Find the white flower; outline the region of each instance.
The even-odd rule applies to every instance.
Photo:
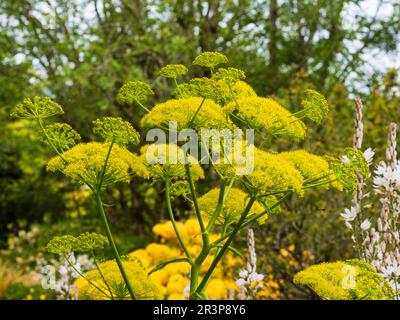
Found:
[[[346,208],[344,212],[340,215],[344,218],[345,222],[349,222],[353,221],[356,217],[359,210],[358,211],[358,206],[354,206],[356,207],[352,207],[349,209]]]
[[[246,280],[241,278],[237,280],[236,279],[236,283],[239,287],[243,287],[246,283]]]
[[[371,221],[370,223],[369,219],[366,219],[361,223],[360,228],[365,231],[369,229],[371,226]]]
[[[371,148],[367,148],[363,153],[363,155],[369,166],[370,164],[371,166],[373,159],[373,158],[375,154],[375,153]]]

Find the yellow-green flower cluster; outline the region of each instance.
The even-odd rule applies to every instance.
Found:
[[[165,66],[158,72],[159,77],[160,76],[161,76],[169,78],[177,78],[178,76],[186,74],[188,71],[187,67],[181,64],[169,64]]]
[[[71,178],[90,185],[97,185],[99,176],[103,169],[104,165],[109,149],[109,143],[89,142],[91,143],[82,143],[75,146],[69,150],[62,153],[62,158],[58,156],[54,157],[47,163],[47,171],[60,171]],[[114,145],[109,156],[108,164],[104,173],[103,187],[119,181],[129,182],[133,173],[135,173],[140,176],[147,176],[147,169],[140,160],[138,156],[117,145]]]
[[[175,233],[171,221],[168,222],[157,224],[153,227],[154,234],[159,237],[162,244],[158,243],[151,243],[144,249],[139,249],[132,252],[128,255],[139,258],[149,272],[161,262],[172,258],[185,257],[179,246],[178,240]],[[163,297],[170,300],[183,299],[188,298],[183,294],[189,283],[190,264],[183,262],[175,262],[167,265],[161,269],[150,274],[150,278],[156,283]],[[238,270],[243,264],[241,260],[230,252],[226,252],[222,261],[216,268],[206,290],[207,298],[214,299],[227,299],[230,291],[238,292],[238,288],[235,283],[235,276]],[[199,254],[201,250],[202,240],[200,228],[197,219],[192,218],[182,222],[177,222],[177,226],[182,237],[191,255],[195,256]],[[205,273],[211,264],[214,257],[214,251],[206,260],[200,269],[201,273]],[[220,236],[216,234],[210,234],[210,240],[214,241]]]
[[[316,182],[321,183],[326,182],[326,185],[323,185],[323,187],[327,187],[332,186],[341,190],[342,186],[336,181],[331,182],[329,181],[336,179],[332,171],[329,166],[328,162],[322,157],[312,154],[304,150],[296,150],[294,151],[283,152],[279,154],[279,157],[291,162],[301,173],[305,179],[305,182],[319,180]]]
[[[316,91],[311,89],[307,89],[303,94],[301,105],[304,110],[306,117],[315,123],[320,124],[325,118],[329,111],[328,103],[323,95]]]
[[[290,190],[297,193],[301,196],[304,194],[303,187],[304,179],[300,171],[289,161],[279,156],[279,154],[273,154],[254,147],[254,171],[246,177],[251,184],[259,193],[264,194],[274,192],[278,190]]]
[[[117,100],[121,103],[129,104],[133,104],[134,102],[139,103],[146,101],[148,96],[155,94],[151,88],[150,84],[140,81],[129,81],[122,86],[117,96]]]
[[[203,52],[195,58],[192,64],[195,65],[201,66],[213,69],[214,68],[219,64],[223,64],[228,62],[228,60],[226,56],[220,53],[216,52]]]
[[[256,96],[254,89],[244,81],[237,81],[232,85],[230,89],[227,83],[223,80],[218,80],[207,78],[194,78],[187,83],[178,85],[174,91],[174,95],[179,99],[193,97],[205,97],[212,100],[220,105],[225,105],[234,100],[239,98],[252,96]]]
[[[147,114],[142,118],[141,123],[142,126],[147,128],[152,127],[159,127],[168,126],[170,122],[176,121],[177,123],[178,130],[188,128],[188,126],[197,130],[213,128],[217,129],[222,128],[233,128],[232,122],[228,119],[226,117],[221,107],[211,100],[207,99],[203,102],[203,99],[199,97],[194,97],[190,98],[180,99],[177,100],[173,99],[163,103],[158,104]],[[198,110],[202,102],[203,103],[199,111]]]
[[[249,127],[256,129],[264,129],[272,135],[282,135],[282,134],[295,139],[303,139],[306,134],[306,127],[304,123],[275,101],[269,98],[255,97],[244,97],[230,103],[223,108],[226,112],[231,113],[237,118],[241,119],[241,122],[245,122]]]
[[[48,97],[44,97],[36,96],[32,99],[27,98],[23,100],[23,102],[17,105],[14,112],[11,115],[15,117],[29,119],[40,119],[45,118],[64,113],[63,109],[60,105],[53,101]]]
[[[107,238],[102,235],[95,233],[87,233],[89,232],[80,234],[77,238],[71,235],[57,236],[52,239],[46,246],[46,250],[49,252],[59,254],[65,254],[73,252],[85,252],[90,251],[90,252],[104,248],[107,242]]]
[[[123,146],[129,144],[129,143],[138,144],[140,139],[140,135],[132,126],[129,122],[125,121],[121,118],[108,117],[104,117],[93,121],[93,132],[99,135],[107,141],[114,142]]]
[[[45,126],[44,130],[44,134],[41,135],[41,140],[45,143],[54,146],[59,152],[63,152],[68,149],[75,145],[76,141],[81,139],[80,135],[69,125],[65,123],[56,123]]]
[[[249,201],[249,196],[238,188],[232,188],[229,190],[227,190],[227,194],[225,198],[223,208],[217,220],[220,224],[225,225],[231,224],[237,222],[240,218],[244,211]],[[214,188],[202,196],[198,199],[198,203],[202,212],[206,218],[210,218],[216,210],[218,202],[220,192],[220,188]],[[256,201],[252,206],[247,216],[249,217],[254,214],[260,214],[265,211],[264,207],[258,202]],[[265,217],[264,220],[269,216],[265,213]]]
[[[142,147],[141,150],[140,161],[145,165],[147,169],[145,173],[146,176],[156,180],[163,180],[167,178],[174,181],[186,179],[186,173],[185,164],[186,162],[190,164],[191,175],[194,182],[195,181],[204,178],[204,172],[197,160],[190,155],[185,156],[185,154],[181,148],[175,144],[152,144]]]
[[[101,273],[96,269],[89,271],[85,276],[85,278],[81,277],[76,280],[74,284],[78,289],[78,299],[101,300],[110,299],[111,296],[120,299],[130,299],[129,292],[125,289],[124,291],[125,284],[117,264],[114,259],[100,263],[98,267],[101,271]],[[160,293],[155,283],[149,278],[145,269],[139,259],[131,256],[123,260],[123,263],[136,300],[149,300],[160,299],[161,297]],[[87,281],[89,280],[97,286],[97,288]]]
[[[311,266],[300,272],[295,275],[294,280],[294,284],[307,286],[322,298],[336,300],[372,299],[390,299],[393,295],[390,285],[379,275],[372,269],[372,267],[363,261],[354,259],[355,260],[340,261],[329,263],[323,263]]]
[[[353,167],[350,163],[345,163],[344,161],[328,156],[324,156],[324,158],[328,163],[330,168],[334,174],[339,184],[343,186],[344,189],[348,191],[352,191],[356,190],[357,186],[357,177],[355,171]]]
[[[217,73],[213,74],[212,78],[218,80],[222,80],[229,86],[230,86],[234,85],[237,81],[242,80],[244,80],[246,77],[245,73],[242,70],[230,67],[228,68],[219,68]]]

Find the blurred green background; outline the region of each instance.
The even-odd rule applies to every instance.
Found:
[[[318,154],[340,155],[342,149],[352,145],[354,97],[360,94],[365,104],[365,146],[376,149],[378,160],[383,159],[387,128],[390,122],[400,122],[399,76],[400,3],[395,0],[302,0],[205,1],[199,0],[45,0],[1,0],[0,8],[0,299],[24,297],[34,285],[24,278],[25,288],[9,286],[16,280],[6,278],[7,270],[20,270],[22,277],[44,257],[43,245],[56,234],[100,231],[88,193],[61,176],[45,172],[44,166],[51,153],[37,141],[38,137],[30,123],[10,118],[9,113],[22,98],[37,95],[49,95],[64,107],[65,115],[61,120],[68,122],[87,140],[92,138],[91,121],[103,115],[120,116],[129,121],[139,130],[138,121],[142,115],[142,110],[117,104],[116,93],[124,82],[135,79],[150,82],[157,93],[151,105],[170,97],[169,83],[155,74],[167,63],[181,63],[189,66],[195,55],[203,51],[219,51],[228,56],[231,65],[246,70],[247,80],[260,96],[273,96],[290,110],[298,110],[303,89],[315,88],[327,97],[332,111],[322,126],[312,126],[305,141],[298,145],[289,145],[282,141],[275,141],[272,147],[277,149],[304,148]],[[353,257],[350,237],[338,215],[349,203],[351,195],[330,191],[314,191],[302,199],[290,199],[281,213],[270,218],[266,225],[256,230],[260,270],[280,280],[281,298],[313,298],[310,293],[291,284],[294,273],[311,263]],[[151,226],[163,219],[165,210],[161,189],[135,178],[130,185],[121,185],[107,193],[108,212],[122,252],[126,253],[151,241]],[[182,204],[178,213],[182,219],[188,216],[188,208]],[[200,76],[201,69],[192,68],[190,76]],[[202,186],[199,191],[203,192],[210,186]]]

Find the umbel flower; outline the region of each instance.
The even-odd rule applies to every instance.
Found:
[[[53,101],[48,97],[35,96],[32,100],[28,98],[23,100],[23,102],[17,105],[14,112],[10,115],[15,117],[29,119],[41,119],[64,113],[63,109],[60,105]]]
[[[104,117],[93,121],[93,132],[99,135],[107,141],[116,143],[123,146],[129,144],[129,143],[138,144],[140,140],[140,135],[132,126],[129,122],[122,120],[122,118]]]
[[[230,67],[228,68],[219,68],[217,72],[213,74],[212,78],[218,80],[222,80],[228,84],[230,86],[234,85],[237,81],[242,80],[246,78],[244,71],[234,68]]]
[[[66,254],[74,252],[82,252],[93,251],[97,250],[102,249],[106,246],[107,242],[107,238],[99,233],[81,233],[77,238],[71,235],[57,236],[52,239],[46,246],[46,250],[51,253],[62,254]]]
[[[169,78],[177,78],[178,76],[186,74],[188,71],[187,67],[181,64],[169,64],[160,69],[160,70],[158,73],[159,76],[161,76]]]
[[[190,164],[191,175],[194,182],[195,181],[204,178],[204,172],[196,159],[189,155],[186,156],[181,148],[175,144],[152,144],[142,147],[141,150],[140,160],[146,167],[146,174],[145,178],[149,177],[155,180],[164,180],[167,178],[173,181],[184,180],[186,179],[185,163]]]
[[[299,170],[306,181],[313,181],[317,180],[318,182],[327,183],[322,186],[326,188],[330,186],[334,187],[340,190],[343,188],[341,184],[337,182],[335,177],[332,171],[329,166],[328,162],[322,157],[312,154],[304,150],[297,150],[293,151],[283,152],[279,154],[279,157],[289,161]]]
[[[179,100],[173,99],[163,103],[158,104],[152,108],[150,112],[143,117],[141,121],[141,125],[146,128],[153,127],[160,127],[167,126],[171,122],[176,122],[178,130],[189,128],[193,128],[199,130],[203,129],[233,128],[234,126],[232,122],[228,119],[226,117],[221,107],[211,100],[206,99],[205,101],[199,97],[191,97],[193,98],[177,99]]]
[[[306,117],[315,123],[320,124],[325,118],[329,111],[328,103],[323,95],[312,89],[309,89],[304,91],[301,103],[302,108],[303,107]]]
[[[237,188],[231,188],[226,196],[222,210],[217,220],[221,225],[228,225],[237,222],[244,211],[249,200],[249,196],[244,192]],[[216,210],[218,202],[220,192],[220,188],[214,188],[202,196],[198,199],[198,203],[203,213],[206,218],[210,218]],[[264,207],[260,203],[256,201],[252,206],[250,212],[248,213],[248,217],[251,217],[252,214],[260,214],[266,211]],[[264,221],[268,216],[266,213]]]
[[[65,123],[56,123],[45,126],[43,134],[41,135],[41,139],[44,143],[48,144],[52,144],[59,152],[63,152],[75,145],[77,141],[81,139],[80,135],[69,125]]]
[[[216,52],[203,52],[195,58],[192,64],[195,65],[201,66],[213,69],[214,68],[219,64],[223,64],[228,62],[228,60],[226,56],[220,53]]]
[[[140,81],[129,81],[122,86],[117,96],[117,100],[121,103],[132,104],[135,102],[137,103],[141,103],[146,101],[149,95],[155,94],[151,88],[150,84]]]
[[[98,266],[101,271],[101,273],[96,269],[89,271],[85,276],[85,278],[81,277],[76,280],[74,284],[78,289],[78,299],[100,300],[109,299],[110,297],[105,295],[105,292],[109,293],[107,287],[111,291],[110,295],[116,299],[129,299],[129,294],[115,260],[110,260],[100,263]],[[155,283],[148,277],[147,273],[139,259],[132,256],[124,258],[123,262],[127,275],[129,278],[134,294],[134,298],[137,300],[148,300],[161,299],[160,293]],[[88,280],[97,285],[97,287],[93,286]],[[98,288],[105,289],[101,292]]]
[[[288,137],[300,140],[304,138],[306,134],[306,126],[301,120],[297,118],[277,102],[269,98],[254,97],[250,96],[237,99],[224,107],[225,111],[233,114],[235,118],[239,118],[241,125],[244,121],[249,127],[260,130],[260,129],[264,129],[272,135],[282,134]]]
[[[295,284],[307,286],[319,296],[325,299],[340,300],[368,299],[373,300],[392,299],[393,292],[389,284],[379,275],[374,271],[371,265],[361,260],[353,259],[354,260],[339,261],[331,263],[323,263],[311,266],[296,274],[293,280]]]
[[[95,186],[99,183],[98,179],[103,169],[106,158],[109,151],[109,143],[90,142],[88,143],[82,143],[75,146],[69,150],[62,153],[62,158],[58,156],[54,157],[47,163],[47,171],[60,171],[71,178],[83,183]],[[142,176],[146,176],[147,172],[146,168],[140,160],[138,156],[115,144],[108,157],[108,164],[104,172],[103,187],[107,186],[120,181],[129,182],[133,173]]]
[[[295,192],[301,196],[304,194],[303,185],[304,179],[300,171],[289,161],[281,157],[277,154],[270,153],[254,147],[254,171],[250,174],[246,176],[247,180],[251,183],[251,187],[257,192],[263,195],[264,194],[272,193],[278,191],[284,191],[289,190]]]

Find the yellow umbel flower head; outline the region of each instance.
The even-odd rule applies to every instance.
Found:
[[[80,135],[69,125],[65,123],[55,123],[45,126],[44,133],[41,133],[41,139],[44,143],[52,145],[60,152],[63,152],[68,149],[75,145],[76,141],[81,139]]]
[[[18,118],[33,119],[40,119],[45,118],[64,113],[63,109],[60,105],[53,101],[48,97],[44,97],[36,96],[32,99],[27,98],[23,100],[23,102],[17,105],[14,112],[10,115]]]
[[[312,121],[318,124],[322,122],[325,118],[329,111],[329,107],[325,97],[318,92],[311,89],[307,89],[303,94],[301,105],[303,107],[306,117]]]
[[[186,175],[185,166],[186,160],[190,165],[191,174],[193,181],[195,181],[204,178],[204,172],[196,159],[188,154],[186,158],[182,149],[175,144],[150,144],[152,145],[147,145],[141,148],[141,161],[147,168],[148,176],[156,180],[163,180],[168,177],[169,179],[174,181],[179,180],[186,180]]]
[[[99,264],[99,268],[102,274],[96,269],[90,271],[84,276],[98,287],[97,288],[91,284],[84,278],[80,277],[73,283],[78,289],[78,299],[99,300],[106,300],[112,297],[115,299],[130,299],[129,293],[125,286],[124,281],[115,260],[110,260]],[[148,277],[147,273],[139,259],[129,256],[123,262],[125,269],[134,293],[136,300],[148,300],[161,299],[159,291],[155,283]],[[108,286],[111,290],[111,294],[109,291]]]
[[[161,76],[169,78],[177,78],[178,76],[186,74],[188,71],[187,67],[181,64],[169,64],[165,66],[158,72],[159,77],[160,76]]]
[[[391,287],[381,276],[376,273],[370,265],[361,260],[353,259],[354,260],[340,261],[329,263],[323,263],[311,266],[296,274],[293,280],[295,284],[307,286],[322,298],[336,300],[373,299],[390,299],[394,296]]]
[[[198,110],[203,100],[201,97],[192,97],[192,98],[178,99],[179,100],[173,99],[163,103],[158,104],[152,108],[150,112],[143,117],[141,121],[141,125],[146,128],[153,127],[168,127],[170,122],[176,121],[178,130],[184,129],[188,127],[199,130],[203,128],[209,129],[214,128],[218,129],[223,128],[232,128],[234,127],[231,121],[227,119],[221,107],[211,100],[207,99],[204,101],[199,111]]]
[[[135,102],[142,102],[146,101],[149,95],[155,94],[151,88],[150,84],[140,81],[129,81],[122,86],[117,96],[117,100],[121,103],[132,104]]]
[[[194,78],[187,83],[178,85],[173,94],[179,99],[193,97],[204,97],[213,101],[220,105],[225,105],[234,100],[239,98],[253,96],[257,95],[252,87],[244,81],[237,81],[229,88],[228,84],[223,80],[219,80],[207,78]]]
[[[228,61],[227,57],[224,55],[220,53],[216,52],[203,52],[195,58],[192,64],[195,65],[201,66],[213,69],[214,68],[218,65],[220,64],[227,63]]]
[[[244,121],[249,127],[256,129],[264,129],[272,135],[284,135],[299,140],[304,138],[306,134],[306,126],[301,120],[297,118],[277,102],[269,98],[253,97],[244,97],[235,100],[224,107],[225,111],[232,114],[235,118],[239,118],[242,125]]]
[[[93,185],[97,185],[99,176],[102,171],[109,149],[109,143],[89,142],[91,143],[82,143],[75,146],[69,150],[62,153],[62,158],[58,156],[54,157],[47,163],[47,171],[60,171],[70,177],[83,183],[87,183]],[[133,173],[143,176],[148,176],[147,169],[140,160],[138,156],[117,145],[114,145],[108,159],[108,164],[104,174],[103,187],[119,181],[129,182]]]
[[[237,222],[240,218],[246,207],[249,201],[249,196],[244,192],[237,188],[232,188],[227,192],[229,192],[225,199],[222,211],[217,219],[218,222],[223,225],[226,224],[231,224]],[[202,196],[197,200],[201,210],[207,218],[211,217],[215,211],[217,206],[220,192],[220,188],[214,188]],[[264,207],[260,203],[256,201],[252,206],[251,210],[249,211],[248,216],[249,217],[254,214],[259,214],[265,211]]]
[[[129,143],[138,144],[140,139],[140,135],[132,126],[129,122],[125,121],[119,117],[116,118],[112,117],[105,117],[93,121],[93,132],[99,135],[107,141],[114,142],[123,146],[129,144]]]
[[[304,194],[303,187],[304,179],[299,170],[289,161],[284,159],[277,154],[268,153],[257,148],[254,148],[254,171],[246,177],[251,184],[259,193],[264,194],[280,190],[290,190],[296,192],[301,196]]]
[[[341,190],[342,186],[336,181],[328,182],[336,178],[330,168],[328,163],[324,158],[310,153],[304,150],[294,150],[296,151],[283,152],[279,154],[279,157],[291,162],[302,174],[306,181],[318,180],[318,182],[327,182],[326,187],[332,186]]]

